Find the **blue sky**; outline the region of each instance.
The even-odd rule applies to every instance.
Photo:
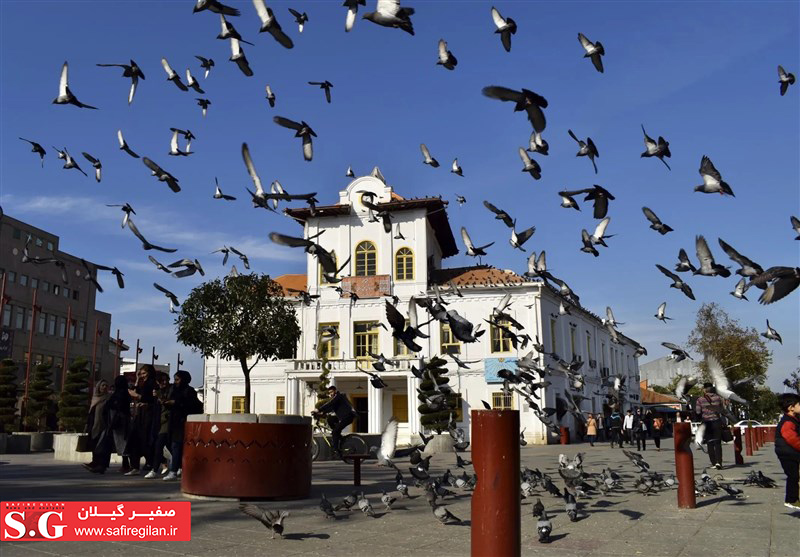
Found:
[[[273,275],[304,271],[303,253],[273,246],[266,235],[273,230],[296,233],[301,229],[284,217],[251,208],[243,188],[252,186],[240,157],[241,142],[248,142],[263,182],[277,179],[291,192],[317,191],[322,204],[335,203],[349,164],[360,176],[377,164],[396,191],[406,197],[440,195],[451,201],[450,218],[454,231],[466,223],[476,242],[497,241],[486,263],[523,272],[526,256],[508,246],[506,229],[480,203],[485,198],[517,217],[519,227],[538,227],[527,249],[546,250],[553,273],[567,281],[587,307],[600,314],[610,304],[625,333],[649,348],[647,360],[667,354],[661,341],[684,343],[702,301],[716,301],[743,324],[764,331],[766,318],[783,335],[783,346],[769,342],[774,358],[769,383],[774,389],[798,363],[800,331],[799,292],[768,307],[730,297],[736,278],[686,277],[698,299],[694,303],[672,288],[653,264],[672,267],[682,246],[694,260],[694,235],[705,235],[718,262],[732,265],[717,244],[718,236],[763,266],[797,265],[799,252],[788,218],[800,214],[800,83],[779,97],[777,64],[800,76],[800,6],[795,2],[589,2],[494,2],[503,15],[518,22],[510,54],[503,51],[486,2],[403,2],[415,8],[415,37],[359,19],[351,33],[344,33],[345,9],[337,2],[268,2],[296,47],[286,51],[267,34],[258,35],[259,22],[251,2],[231,1],[243,14],[230,20],[253,46],[242,45],[256,76],[247,79],[231,61],[228,41],[217,40],[219,16],[208,12],[192,14],[193,2],[56,2],[3,0],[0,36],[0,201],[6,213],[60,235],[62,250],[123,269],[128,285],[120,292],[107,275],[97,308],[113,313],[113,325],[129,344],[140,338],[146,354],[153,344],[163,363],[182,351],[188,369],[201,375],[201,360],[176,344],[166,299],[150,286],[155,279],[183,298],[202,278],[173,279],[156,270],[129,231],[120,229],[121,213],[103,204],[130,202],[138,212],[137,224],[152,243],[179,248],[178,256],[200,259],[210,277],[226,274],[215,248],[231,244],[250,256],[254,270]],[[480,88],[492,84],[531,89],[547,98],[549,157],[534,156],[543,168],[540,182],[522,172],[517,148],[527,145],[531,125],[509,105],[482,97]],[[610,206],[609,246],[597,259],[580,252],[580,229],[596,226],[586,203],[581,213],[560,208],[556,191],[588,187],[600,183],[618,198]],[[102,183],[62,169],[52,145],[98,156],[104,164]],[[184,93],[168,82],[159,61],[164,55],[181,75],[189,66],[213,104],[203,119],[193,92]],[[708,155],[737,195],[733,198],[694,193],[701,156]],[[299,141],[270,121],[275,114],[309,122],[318,134],[313,162],[303,162]],[[117,150],[116,129],[122,129],[130,146],[179,178],[183,191],[174,195],[140,163]],[[70,61],[70,88],[82,102],[100,107],[96,112],[52,104],[63,60]],[[671,173],[656,159],[642,159],[642,123],[652,137],[663,135],[672,145]],[[133,57],[145,73],[132,106],[127,106],[128,83],[117,68],[97,68],[95,63],[125,63]],[[191,157],[168,157],[170,127],[189,128],[196,136]],[[583,56],[577,32],[605,45],[605,74],[599,74]],[[580,137],[591,136],[600,151],[597,177],[567,134],[569,127]],[[640,208],[646,204],[676,231],[664,237],[649,229]],[[436,65],[438,40],[443,37],[460,62],[454,72]],[[48,151],[44,170],[19,135],[40,142]],[[418,144],[424,141],[443,166],[436,170],[422,164]],[[308,11],[310,20],[301,36],[286,8]],[[224,192],[240,197],[233,204],[211,199],[216,175]],[[194,54],[213,58],[217,64],[206,81]],[[326,104],[323,92],[306,81],[332,81],[333,104]],[[662,300],[674,320],[665,325],[652,317]],[[263,97],[266,83],[276,92],[277,106],[271,110]],[[472,264],[463,253],[444,262],[449,266]],[[455,156],[464,170],[463,179],[448,172]],[[464,208],[454,203],[456,193],[468,197]],[[155,254],[164,264],[178,259]]]

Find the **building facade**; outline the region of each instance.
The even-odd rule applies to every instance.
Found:
[[[18,365],[18,385],[24,388],[26,369],[42,362],[52,364],[54,387],[57,393],[62,385],[63,369],[80,357],[94,363],[95,377],[112,380],[118,369],[114,347],[111,343],[111,314],[95,309],[96,289],[93,283],[84,279],[85,271],[80,258],[61,251],[58,236],[3,214],[0,220],[0,282],[2,290],[2,299],[0,339],[0,358],[12,358]],[[64,264],[23,262],[23,255],[26,245],[29,258],[54,258]],[[94,272],[93,263],[86,262]]]
[[[546,430],[519,394],[504,395],[497,373],[502,368],[516,369],[515,361],[532,349],[516,349],[496,328],[484,322],[506,293],[511,293],[512,304],[507,311],[526,328],[522,330],[567,361],[576,356],[585,361],[582,411],[603,412],[604,396],[599,393],[604,377],[625,375],[634,403],[638,398],[637,343],[621,335],[622,344],[614,344],[598,316],[573,305],[571,315],[559,316],[560,296],[544,282],[528,280],[511,271],[485,266],[442,268],[442,260],[459,253],[447,215],[447,202],[439,198],[405,199],[394,193],[375,171],[372,176],[358,177],[341,193],[337,205],[285,211],[303,226],[304,238],[320,234],[315,241],[334,254],[341,265],[349,257],[341,283],[327,285],[315,257],[308,255],[306,275],[285,275],[277,278],[287,296],[294,296],[287,289],[304,289],[318,296],[309,307],[294,298],[302,332],[295,359],[260,363],[251,371],[251,412],[308,415],[314,407],[323,354],[329,358],[332,383],[349,397],[358,414],[351,430],[379,434],[392,415],[400,422],[399,439],[405,442],[420,432],[417,392],[420,382],[410,371],[420,359],[440,355],[447,360],[451,387],[461,396],[457,421],[469,432],[471,408],[483,408],[482,400],[494,407],[520,409],[525,438],[534,443],[547,443]],[[434,295],[434,285],[444,294],[448,307],[487,331],[475,343],[462,343],[454,338],[447,324],[434,321],[422,329],[429,337],[417,340],[423,351],[413,354],[386,329],[386,301],[396,297],[398,311],[407,316],[410,299]],[[238,363],[211,356],[204,361],[206,411],[218,413],[238,412],[244,408],[244,380]],[[360,369],[373,371],[369,351],[398,361],[379,374],[388,387],[376,389]],[[542,406],[555,406],[555,394],[569,388],[566,377],[554,374],[546,378],[553,384],[540,392]],[[370,219],[370,210],[361,203],[364,195],[380,208],[391,212],[391,233],[387,233],[381,220]],[[321,329],[338,331],[338,338],[318,344]],[[463,370],[444,354],[454,354],[470,367]],[[418,308],[420,323],[429,320],[426,310]],[[561,424],[574,428],[573,418],[567,415]],[[454,284],[458,287],[461,297],[448,293]],[[359,295],[355,302],[349,292]]]

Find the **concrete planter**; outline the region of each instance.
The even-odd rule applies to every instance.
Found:
[[[309,496],[311,487],[311,418],[293,415],[243,414],[202,414],[189,416],[185,428],[181,487],[184,494],[207,497],[247,499],[301,499]]]
[[[430,455],[441,454],[450,454],[455,452],[454,445],[455,442],[451,435],[447,434],[442,434],[440,435],[434,435],[432,439],[427,444],[423,453],[423,457],[426,457]]]
[[[24,435],[30,437],[29,448],[30,446],[30,452],[47,452],[53,450],[54,436],[53,432],[19,432],[14,435]]]
[[[30,452],[31,439],[29,435],[22,435],[15,433],[6,436],[4,454],[26,454]]]
[[[92,455],[88,447],[88,435],[84,433],[60,433],[55,435],[53,440],[54,460],[74,462],[87,462],[91,460]],[[111,458],[111,463],[117,464],[121,463],[121,457],[113,452]]]

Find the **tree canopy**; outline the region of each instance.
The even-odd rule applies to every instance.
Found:
[[[267,275],[248,274],[218,279],[204,283],[195,288],[184,301],[176,321],[178,341],[207,357],[216,354],[225,359],[233,359],[239,362],[245,377],[245,412],[250,413],[250,371],[260,360],[292,358],[294,354],[300,333],[295,310],[290,301],[284,297],[281,286]]]

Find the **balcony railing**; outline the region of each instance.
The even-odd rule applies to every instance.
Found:
[[[372,371],[370,363],[371,359],[332,359],[327,361],[329,367],[332,372],[355,372],[359,368]],[[304,372],[316,372],[318,373],[322,371],[322,364],[321,360],[294,360],[293,370]],[[397,358],[398,366],[394,366],[386,365],[386,372],[399,371],[409,371],[413,365],[419,365],[418,359],[414,358]]]

